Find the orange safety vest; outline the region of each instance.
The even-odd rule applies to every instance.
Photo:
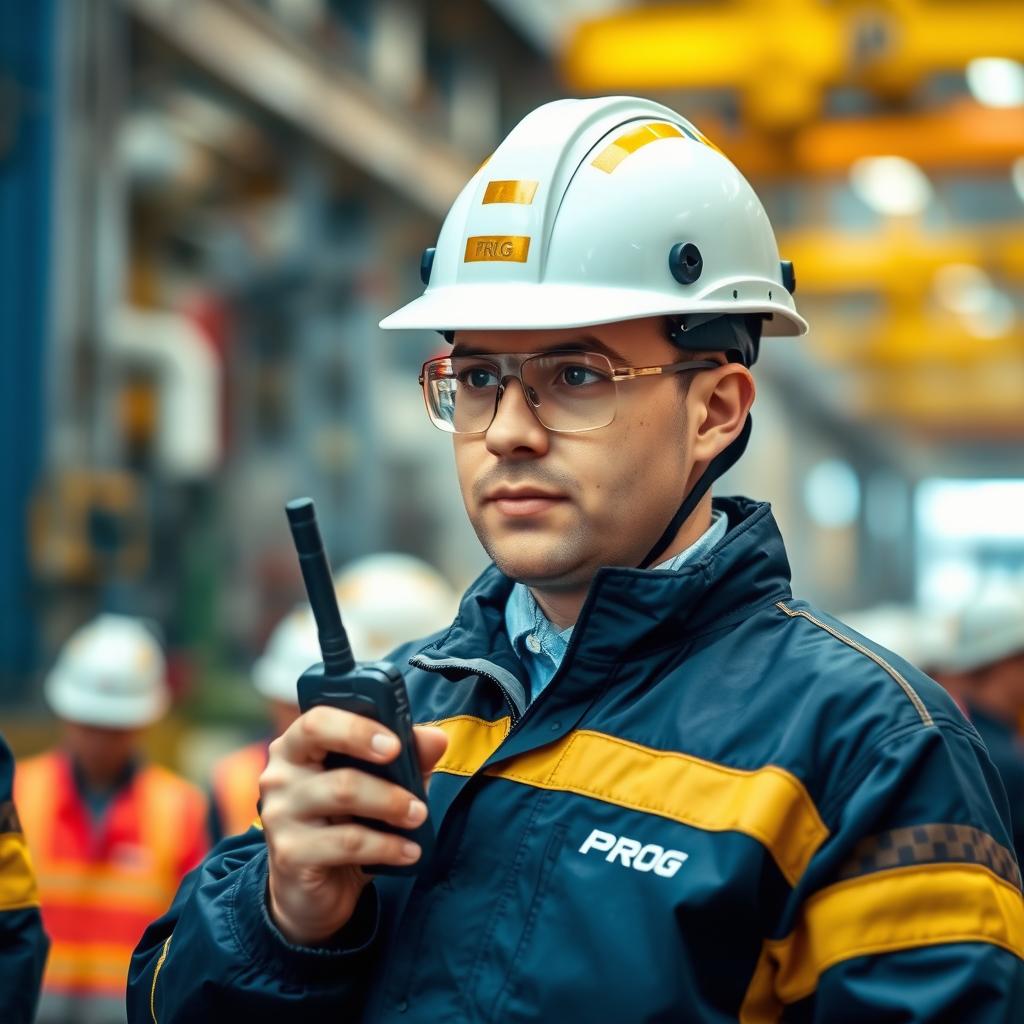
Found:
[[[26,837],[36,867],[44,926],[52,941],[42,991],[80,998],[123,998],[131,955],[145,928],[168,909],[183,875],[199,863],[208,848],[206,799],[200,790],[166,769],[144,765],[112,799],[100,823],[95,825],[77,790],[69,757],[55,751],[18,764],[14,790]]]
[[[266,742],[257,741],[227,755],[215,764],[212,774],[212,793],[223,836],[235,835],[247,831],[257,817],[257,805],[259,798],[259,777],[266,766],[268,753]]]

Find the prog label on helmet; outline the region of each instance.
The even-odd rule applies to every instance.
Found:
[[[464,262],[498,261],[523,263],[527,261],[531,238],[526,236],[493,235],[495,236],[472,236],[467,239]]]

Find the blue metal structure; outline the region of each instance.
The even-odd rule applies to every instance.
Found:
[[[45,421],[44,378],[49,332],[54,126],[56,122],[56,0],[35,0],[31,3],[0,0],[0,440],[0,653],[0,702],[16,699],[28,683],[36,655],[36,627],[28,553],[27,505],[42,465]]]

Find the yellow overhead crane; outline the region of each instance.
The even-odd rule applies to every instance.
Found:
[[[732,132],[714,117],[702,114],[696,124],[749,178],[845,176],[852,164],[863,156],[892,155],[906,158],[926,170],[961,172],[1004,172],[1024,151],[1024,112],[1019,108],[989,108],[963,97],[939,109],[884,114],[808,122],[783,138],[753,129]]]
[[[815,118],[821,112],[823,92],[840,85],[858,85],[886,98],[905,98],[923,77],[936,72],[961,71],[970,60],[981,55],[1024,59],[1024,4],[1019,0],[978,0],[956,4],[943,0],[761,0],[707,2],[641,7],[579,23],[568,41],[560,66],[569,85],[581,93],[604,93],[628,90],[736,89],[741,95],[744,120],[768,131],[788,131]]]
[[[955,297],[938,295],[942,271],[954,266],[979,267],[997,285],[1020,286],[1024,281],[1024,232],[1012,226],[926,234],[915,224],[898,220],[888,222],[883,230],[859,235],[827,229],[802,229],[780,237],[780,248],[798,269],[799,289],[805,303],[861,295],[879,295],[882,308],[858,320],[845,307],[839,315],[827,302],[812,313],[815,356],[826,364],[854,372],[859,383],[852,393],[853,412],[912,424],[919,430],[963,436],[1024,437],[1024,331],[1018,321],[989,337],[979,335],[955,309]]]
[[[1024,60],[1024,1],[986,0],[956,3],[945,0],[706,0],[692,3],[641,7],[579,23],[561,56],[564,77],[577,92],[729,90],[739,94],[743,128],[736,134],[702,114],[699,125],[749,177],[844,178],[854,160],[871,155],[899,155],[926,169],[953,172],[1005,172],[1024,152],[1024,113],[1020,108],[990,109],[963,97],[938,110],[907,110],[913,90],[927,75],[963,71],[970,60],[983,55]],[[943,300],[936,283],[945,268],[957,265],[978,268],[998,287],[1021,288],[1024,281],[1024,234],[1019,221],[995,228],[959,228],[940,234],[926,233],[916,221],[897,218],[866,235],[812,227],[782,234],[779,250],[796,265],[801,297],[812,306],[816,354],[860,383],[851,393],[851,411],[909,424],[929,432],[1024,437],[1024,334],[1019,321],[984,337]],[[893,105],[889,113],[821,120],[826,92],[841,86],[856,86]],[[868,296],[859,319],[850,317],[843,297]]]

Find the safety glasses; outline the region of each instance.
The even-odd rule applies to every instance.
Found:
[[[589,431],[609,425],[615,417],[618,385],[642,378],[717,367],[719,363],[708,360],[694,360],[664,365],[640,367],[614,366],[604,354],[582,351],[555,351],[540,353],[518,353],[450,356],[431,359],[423,365],[420,377],[429,418],[437,428],[456,435],[487,432],[495,416],[509,379],[517,379],[535,416],[547,430],[563,433]]]

